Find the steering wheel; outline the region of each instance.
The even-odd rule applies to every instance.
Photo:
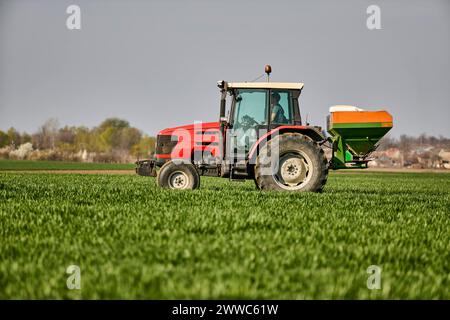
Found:
[[[259,125],[259,124],[255,119],[248,115],[244,115],[241,119],[240,124],[243,127],[250,127],[254,125]]]

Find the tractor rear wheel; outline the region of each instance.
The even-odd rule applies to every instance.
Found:
[[[200,187],[200,177],[198,172],[196,168],[192,164],[188,163],[176,163],[171,160],[165,163],[160,169],[157,174],[157,178],[156,179],[157,185],[163,188],[179,190],[186,189],[196,189]]]
[[[284,133],[273,138],[263,147],[258,156],[256,161],[255,172],[256,182],[260,189],[265,190],[300,191],[304,191],[321,192],[327,180],[328,174],[328,169],[327,160],[321,147],[309,137],[298,133]]]

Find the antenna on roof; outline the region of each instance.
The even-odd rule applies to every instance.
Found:
[[[270,74],[272,71],[272,69],[270,65],[266,65],[265,68],[265,72],[267,75],[267,82],[270,82]]]

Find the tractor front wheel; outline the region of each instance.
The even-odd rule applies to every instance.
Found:
[[[265,190],[306,191],[320,192],[323,188],[326,182],[328,175],[327,161],[323,151],[312,139],[304,135],[297,133],[284,133],[273,138],[262,148],[257,158],[255,169],[255,174],[256,182],[260,189]]]
[[[157,185],[163,188],[179,190],[186,189],[196,189],[200,187],[200,177],[198,172],[192,164],[188,163],[176,163],[171,160],[165,163],[160,169],[157,174]]]

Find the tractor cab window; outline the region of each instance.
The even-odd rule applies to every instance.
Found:
[[[247,90],[243,89],[236,92],[236,98],[233,117],[233,129],[236,139],[235,147],[239,149],[248,151],[258,138],[258,130],[261,125],[267,124],[267,113],[266,94],[266,90]]]
[[[236,101],[234,119],[234,128],[238,129],[237,128],[251,125],[252,127],[255,123],[260,124],[266,123],[267,116],[266,115],[266,92],[263,90],[259,91],[251,90],[240,90],[236,97]]]
[[[290,95],[289,91],[273,90],[272,89],[270,97],[271,117],[270,119],[272,124],[294,124],[294,119],[293,115],[291,102]]]

